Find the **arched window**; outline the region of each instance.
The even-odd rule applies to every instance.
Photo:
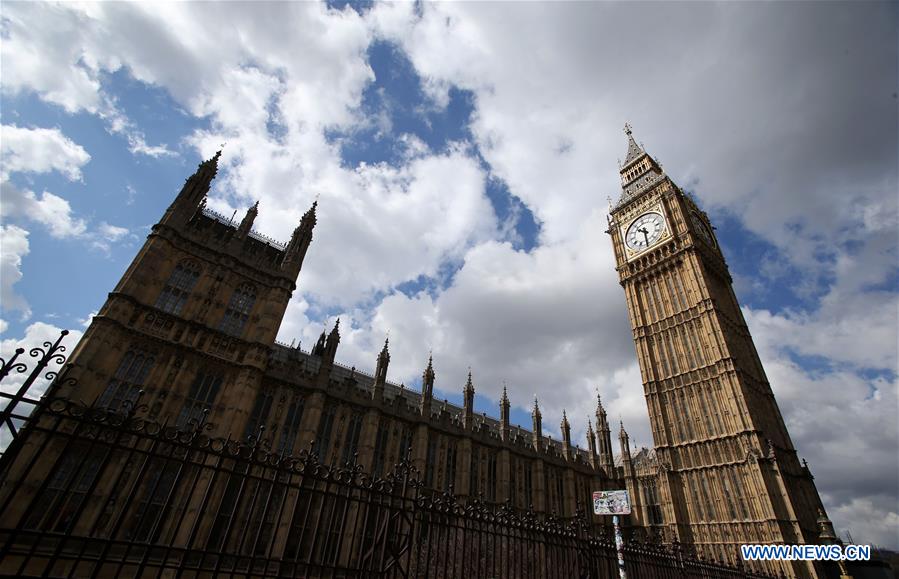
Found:
[[[164,311],[174,314],[179,314],[198,279],[201,271],[199,265],[192,261],[183,261],[175,267],[157,300],[156,307]]]
[[[96,405],[118,411],[124,402],[135,403],[138,394],[155,362],[154,357],[146,352],[132,348],[124,355],[116,372],[98,401]]]
[[[284,455],[290,455],[293,451],[296,440],[299,433],[299,429],[303,415],[305,401],[302,396],[297,395],[292,400],[287,410],[285,417],[280,440],[278,446],[278,453]]]
[[[199,371],[196,376],[185,399],[176,424],[177,428],[186,428],[192,420],[200,422],[204,411],[210,410],[223,381],[223,376],[219,374]]]
[[[255,288],[249,284],[243,284],[234,291],[219,327],[220,330],[234,336],[238,336],[242,333],[243,329],[255,302],[256,296]]]

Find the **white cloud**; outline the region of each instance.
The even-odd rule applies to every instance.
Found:
[[[116,72],[123,64],[115,57],[97,57],[109,49],[107,34],[98,21],[89,17],[90,8],[33,3],[21,6],[10,6],[4,12],[4,48],[2,52],[3,81],[1,89],[4,93],[13,95],[24,92],[34,92],[45,101],[59,106],[69,113],[85,111],[95,114],[106,121],[108,132],[125,136],[132,153],[157,157],[175,155],[164,145],[148,146],[144,135],[117,106],[114,99],[102,89],[103,74]]]
[[[26,217],[44,226],[53,237],[60,238],[78,237],[86,233],[88,227],[84,219],[73,217],[71,207],[68,201],[52,193],[45,191],[39,195],[29,190],[21,190],[8,181],[1,181],[0,186],[4,199],[0,212],[5,217]]]
[[[13,173],[47,173],[53,171],[58,171],[71,181],[82,180],[81,169],[92,157],[79,145],[64,135],[59,129],[37,128],[22,128],[13,124],[0,126],[0,136],[2,140],[0,146],[0,159],[2,159],[2,177],[4,181]]]
[[[13,286],[22,279],[22,258],[29,253],[28,231],[14,225],[0,225],[0,301],[4,310],[16,310],[21,312],[23,319],[30,318],[31,312],[27,302],[23,297],[16,293]]]
[[[58,129],[36,128],[24,128],[13,125],[2,125],[2,172],[0,176],[0,191],[4,200],[0,207],[0,215],[7,218],[26,218],[42,225],[55,239],[80,238],[92,240],[93,244],[108,247],[108,242],[118,240],[127,233],[126,229],[102,222],[96,232],[89,231],[87,220],[75,216],[69,201],[47,190],[39,194],[25,188],[21,188],[12,182],[11,177],[17,175],[41,174],[55,171],[62,174],[71,181],[82,180],[81,168],[90,161],[91,157],[82,147],[61,133]]]
[[[104,221],[98,226],[97,230],[104,240],[111,242],[115,242],[120,240],[130,232],[127,228],[120,227],[108,224]]]

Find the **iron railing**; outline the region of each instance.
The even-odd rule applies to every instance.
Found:
[[[245,440],[212,437],[204,416],[182,428],[149,418],[141,397],[112,411],[58,393],[78,390],[65,371],[44,373],[49,365],[63,363],[61,339],[30,352],[39,361],[20,385],[2,395],[6,404],[0,412],[0,422],[10,435],[0,460],[0,575],[38,577],[407,577],[610,578],[618,576],[616,552],[612,538],[590,523],[582,511],[570,520],[473,500],[463,503],[450,492],[436,493],[427,488],[407,457],[383,477],[368,476],[354,458],[339,468],[322,463],[311,447],[293,456],[271,452],[262,429]],[[759,578],[768,576],[691,557],[676,547],[632,541],[623,550],[626,570],[633,578]],[[0,367],[0,379],[28,372],[19,352]],[[38,385],[42,373],[49,387]]]

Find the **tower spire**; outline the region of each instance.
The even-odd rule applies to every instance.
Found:
[[[542,447],[542,415],[540,411],[537,397],[535,395],[532,413],[533,437],[533,445],[535,449],[539,451]]]
[[[622,458],[622,464],[625,476],[633,476],[633,467],[629,444],[629,437],[623,426],[623,421],[620,421],[620,429],[619,434],[620,450]]]
[[[433,390],[435,377],[435,373],[433,369],[433,359],[432,354],[429,354],[428,364],[422,376],[421,414],[426,417],[430,417],[430,410],[433,397]]]
[[[507,390],[504,383],[502,395],[500,401],[500,405],[501,439],[505,441],[509,440],[510,428],[510,402],[507,394]]]
[[[595,434],[592,426],[592,422],[588,416],[587,440],[590,464],[594,469],[598,469],[600,465],[597,454],[596,441]]]
[[[463,425],[466,430],[470,430],[473,425],[473,407],[475,391],[472,380],[472,375],[470,367],[469,370],[467,380],[463,390],[464,406]]]
[[[611,438],[611,434],[607,418],[607,414],[602,403],[601,396],[597,390],[597,397],[596,420],[597,418],[596,433],[599,464],[606,472],[606,476],[612,476],[614,469],[614,461]]]
[[[631,124],[625,122],[624,131],[628,139],[628,147],[626,156],[623,164],[623,168],[628,166],[643,155],[645,152],[641,146],[636,141],[633,136]]]
[[[219,150],[214,156],[200,163],[194,174],[187,178],[182,188],[162,218],[160,223],[167,223],[174,226],[186,224],[205,203],[205,198],[217,173],[218,167],[218,161],[223,151]]]
[[[566,460],[571,460],[571,429],[569,421],[568,422],[566,411],[563,409],[562,419],[560,424],[561,428],[562,439],[563,455]]]
[[[317,199],[302,217],[299,224],[295,229],[288,244],[282,263],[282,269],[291,268],[298,274],[307,251],[313,237],[313,230],[317,222],[316,214],[317,204]]]
[[[256,217],[258,216],[258,211],[259,201],[257,200],[247,211],[238,228],[238,231],[244,235],[248,234],[251,230]]]
[[[378,356],[375,374],[375,379],[372,396],[376,401],[383,401],[387,374],[387,369],[390,361],[390,357],[388,349],[389,338],[387,338],[381,351]]]

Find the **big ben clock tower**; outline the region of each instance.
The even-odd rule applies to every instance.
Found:
[[[816,543],[818,510],[823,508],[809,470],[798,459],[734,293],[728,268],[707,215],[663,171],[661,165],[636,142],[627,124],[628,152],[620,171],[623,193],[611,211],[609,221],[619,278],[625,292],[659,466],[659,486],[664,512],[666,539],[693,546],[703,556],[733,561],[740,558],[740,544],[793,544]],[[810,563],[767,562],[748,565],[794,577],[817,577],[822,572]]]

